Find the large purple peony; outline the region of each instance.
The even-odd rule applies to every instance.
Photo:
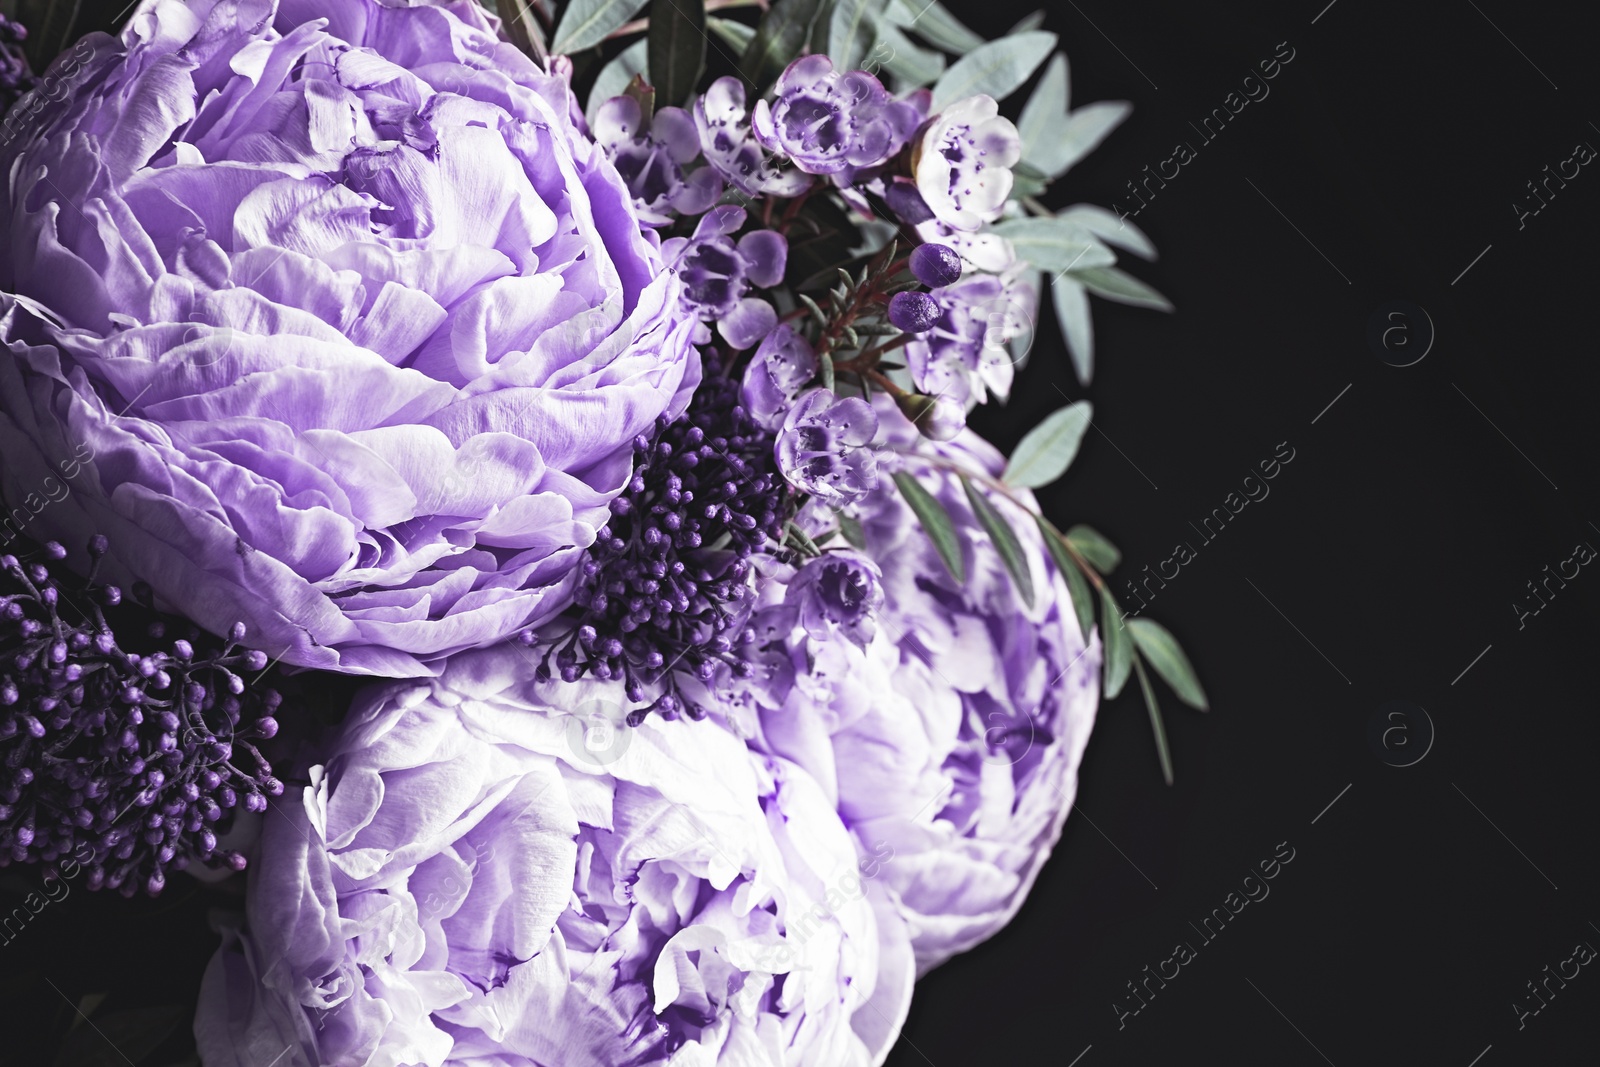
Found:
[[[886,469],[855,507],[868,558],[882,577],[863,571],[849,551],[830,552],[791,576],[777,565],[752,624],[757,636],[748,647],[755,674],[712,706],[715,714],[762,749],[793,760],[822,783],[866,854],[879,847],[892,853],[880,878],[912,936],[919,973],[995,934],[1018,910],[1059,835],[1075,794],[1077,770],[1098,706],[1099,641],[1082,635],[1065,589],[1028,510],[985,489],[1018,534],[1038,594],[1032,607],[1022,601],[996,550],[974,515],[955,470],[997,476],[1005,463],[996,451],[969,431],[946,443],[927,442],[891,404],[879,399],[881,462]],[[953,579],[888,474],[895,469],[913,474],[949,510],[962,543],[966,581]],[[863,644],[820,631],[813,616],[848,617],[848,608],[880,595],[875,631]]]
[[[206,976],[195,1023],[199,1050],[208,1067],[379,1065],[486,1067],[869,1067],[885,1057],[910,1000],[913,962],[903,923],[888,910],[879,924],[881,854],[863,860],[817,783],[786,760],[750,752],[738,738],[709,724],[651,718],[635,730],[623,726],[620,685],[539,682],[520,648],[504,647],[455,657],[438,680],[390,683],[359,703],[300,797],[268,813],[249,891],[247,928],[229,927]]]
[[[110,576],[149,582],[162,603],[218,633],[242,618],[259,647],[291,664],[391,676],[427,675],[441,656],[497,640],[564,607],[576,564],[629,475],[634,437],[682,407],[699,371],[674,280],[641,230],[629,190],[600,150],[574,130],[568,86],[495,37],[493,19],[472,1],[403,5],[373,0],[147,0],[119,39],[91,37],[69,86],[6,151],[0,263],[0,441],[8,499],[31,493],[65,456],[91,454],[66,498],[38,517],[38,532],[74,546],[103,531],[118,548]]]

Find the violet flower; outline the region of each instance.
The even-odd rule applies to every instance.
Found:
[[[787,242],[781,234],[771,230],[752,230],[735,242],[729,237],[743,226],[748,215],[741,207],[722,205],[702,215],[691,238],[673,237],[662,243],[663,261],[683,282],[679,303],[685,312],[702,321],[694,336],[695,344],[709,344],[712,334],[702,323],[715,320],[718,333],[735,349],[749,348],[765,337],[777,324],[777,314],[768,301],[748,294],[752,287],[775,287],[782,279],[787,259]]]
[[[819,387],[803,395],[791,408],[778,435],[777,452],[780,467],[791,484],[831,505],[847,504],[872,488],[877,482],[877,467],[871,443],[878,429],[878,417],[867,402],[858,397],[840,398],[830,391]]]
[[[1081,634],[1063,577],[1055,568],[1032,518],[1037,506],[1025,489],[1008,497],[980,488],[1015,529],[1036,594],[1032,606],[1025,603],[968,501],[956,469],[999,477],[1005,458],[969,431],[942,445],[925,440],[880,394],[881,442],[891,451],[882,461],[916,477],[950,514],[962,552],[965,580],[952,578],[920,522],[886,472],[850,510],[861,526],[867,557],[882,577],[876,634],[862,646],[803,626],[789,590],[807,574],[776,568],[750,624],[754,638],[744,648],[752,669],[712,703],[713,719],[750,738],[752,746],[796,761],[828,790],[863,854],[887,850],[879,878],[912,937],[919,974],[997,933],[1020,908],[1060,833],[1075,794],[1077,771],[1097,712],[1100,640]]]
[[[789,157],[801,171],[817,175],[834,175],[851,168],[858,169],[876,166],[901,148],[923,118],[914,105],[894,99],[873,74],[860,70],[837,72],[827,55],[813,54],[794,59],[777,81],[773,103],[759,99],[753,109],[752,126],[756,139],[771,152]]]
[[[699,215],[711,207],[722,193],[723,183],[713,167],[703,167],[686,174],[683,168],[700,154],[699,138],[693,118],[685,110],[671,106],[659,108],[651,118],[643,118],[638,101],[628,96],[618,96],[601,103],[593,127],[593,136],[632,192],[642,222],[657,226],[670,224],[673,212],[683,215]]]
[[[716,80],[696,102],[693,112],[703,152],[708,162],[730,184],[748,196],[793,197],[806,190],[814,179],[798,169],[781,167],[771,160],[752,130],[751,117],[746,108],[744,86],[737,77],[723,77]]]
[[[433,1067],[615,1067],[621,1065],[871,1067],[886,1056],[911,995],[910,955],[903,920],[877,921],[881,895],[822,789],[789,761],[752,752],[734,735],[709,725],[653,718],[635,730],[620,726],[628,702],[616,684],[538,684],[522,649],[504,646],[454,657],[438,681],[381,685],[359,701],[303,789],[266,821],[248,892],[246,923],[224,922],[222,946],[207,969],[194,1024],[199,1052],[207,1067],[320,1067],[331,1064],[399,1064]]]
[[[827,552],[805,563],[786,584],[784,598],[785,605],[795,608],[800,625],[814,641],[828,641],[841,634],[862,648],[872,639],[876,630],[875,618],[883,599],[878,566],[869,559],[855,552],[841,549]]]
[[[932,291],[928,295],[938,307],[938,317],[930,328],[913,336],[905,346],[905,358],[915,384],[920,391],[955,402],[963,411],[984,401],[988,392],[1003,400],[1008,394],[1015,372],[1015,360],[1009,346],[1013,340],[1031,330],[1032,290],[1018,278],[969,273],[953,284]]]
[[[574,126],[570,88],[499,38],[482,5],[400,6],[375,0],[224,4],[145,2],[118,39],[93,34],[74,50],[71,73],[4,151],[0,256],[0,489],[18,499],[78,452],[90,454],[67,497],[37,518],[41,533],[73,545],[101,529],[118,545],[116,581],[148,581],[160,604],[219,634],[241,618],[258,647],[292,665],[385,676],[425,675],[447,653],[500,640],[565,608],[580,558],[628,477],[634,437],[685,406],[699,366],[674,279],[639,226],[632,195],[606,156]]]
[[[819,365],[811,344],[788,323],[781,323],[763,339],[747,366],[743,375],[741,395],[743,405],[756,422],[770,431],[776,432],[782,425],[790,407],[806,385],[817,376]]]
[[[957,230],[974,231],[999,216],[1012,188],[1011,168],[1021,157],[1021,140],[1015,125],[999,114],[995,99],[981,94],[955,102],[934,118],[922,136],[915,166],[916,187],[938,220]]]

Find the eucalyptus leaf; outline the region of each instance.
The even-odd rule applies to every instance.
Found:
[[[1004,516],[972,483],[966,476],[962,474],[961,482],[977,519],[993,543],[1003,563],[1015,582],[1019,594],[1025,605],[1032,608],[1035,596],[1029,563],[1015,532]]]
[[[571,0],[558,24],[552,49],[555,53],[566,55],[600,44],[609,34],[629,21],[644,5],[647,0]]]
[[[655,88],[660,101],[667,105],[680,106],[688,104],[704,71],[707,44],[705,0],[652,0],[647,48],[649,79]]]
[[[1047,178],[1065,167],[1056,158],[1067,135],[1069,94],[1067,58],[1058,52],[1050,60],[1022,112],[1017,125],[1022,145],[1022,160],[1034,166]]]
[[[1086,290],[1082,284],[1073,279],[1071,275],[1063,273],[1054,278],[1051,285],[1054,309],[1078,380],[1084,387],[1090,383],[1093,373],[1093,329]]]
[[[977,94],[985,94],[997,100],[1004,99],[1025,82],[1056,46],[1057,35],[1043,31],[1030,31],[990,42],[964,55],[953,64],[934,86],[932,109],[936,113],[952,103]]]
[[[1006,34],[1008,36],[1037,29],[1044,22],[1046,15],[1043,10],[1036,10],[1016,23]]]
[[[1097,205],[1084,203],[1071,206],[1057,213],[1058,217],[1077,223],[1109,244],[1126,250],[1147,260],[1155,260],[1159,256],[1153,243],[1134,223],[1112,211]]]
[[[586,117],[591,127],[595,124],[599,107],[610,98],[623,95],[634,76],[644,73],[648,59],[648,41],[640,39],[627,47],[600,71],[591,90],[586,110]]]
[[[1064,547],[1059,532],[1043,516],[1035,516],[1047,548],[1058,570],[1063,575],[1083,639],[1087,644],[1094,622],[1094,611],[1092,594],[1083,573]]]
[[[1120,551],[1099,532],[1084,524],[1078,524],[1067,530],[1065,536],[1073,548],[1101,574],[1106,574],[1116,569],[1122,559]]]
[[[936,0],[891,0],[885,13],[886,19],[902,29],[911,30],[928,42],[946,52],[959,55],[967,53],[985,45],[985,39],[966,27]]]
[[[1012,486],[1035,488],[1050,484],[1063,474],[1077,454],[1082,438],[1092,420],[1092,407],[1088,401],[1081,400],[1055,411],[1036,426],[1019,442],[1006,467],[1001,479]]]
[[[496,10],[501,20],[504,33],[515,46],[542,66],[547,66],[548,48],[542,27],[533,9],[532,0],[496,0]]]
[[[1052,178],[1059,177],[1096,148],[1132,111],[1131,103],[1124,101],[1102,101],[1089,104],[1072,112],[1066,125],[1058,158],[1059,168],[1048,170]]]
[[[947,66],[944,56],[939,52],[923,48],[914,42],[894,24],[881,18],[877,24],[878,39],[871,58],[878,62],[901,82],[901,89],[919,88],[930,84],[942,75]]]
[[[1115,600],[1107,590],[1102,587],[1100,593],[1102,612],[1101,632],[1104,654],[1103,699],[1110,700],[1119,695],[1128,678],[1134,654],[1131,640],[1122,620],[1122,614]]]
[[[958,583],[966,581],[961,545],[952,520],[943,505],[934,497],[909,473],[902,471],[894,473],[893,478],[902,495],[923,526],[944,564]]]
[[[1198,710],[1209,710],[1208,702],[1192,665],[1173,635],[1157,622],[1143,618],[1130,619],[1128,625],[1136,644],[1153,669],[1174,691],[1183,702]]]
[[[1011,242],[1018,258],[1051,273],[1112,265],[1116,256],[1091,233],[1075,222],[1052,217],[1026,217],[1006,220],[991,227],[990,231],[1006,238]]]
[[[1171,312],[1174,307],[1162,294],[1138,279],[1111,266],[1099,266],[1086,269],[1072,271],[1072,275],[1094,294],[1116,302]]]
[[[801,51],[810,37],[813,25],[824,6],[823,0],[781,0],[769,8],[760,21],[755,35],[740,59],[739,66],[744,76],[760,90],[770,84]]]
[[[737,53],[741,54],[748,47],[756,32],[754,27],[733,20],[713,17],[707,19],[707,28],[725,42]]]
[[[866,541],[863,529],[858,519],[842,511],[836,511],[836,517],[838,521],[840,533],[851,546],[863,552],[866,548]]]
[[[1174,775],[1170,747],[1155,694],[1142,665],[1135,658],[1134,665],[1150,719],[1158,756],[1165,782],[1170,787],[1174,781]]]
[[[837,71],[860,69],[864,67],[877,39],[875,0],[833,0],[833,6],[830,13],[827,51]]]

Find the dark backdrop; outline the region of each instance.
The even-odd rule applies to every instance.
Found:
[[[1600,176],[1587,167],[1521,225],[1512,204],[1583,141],[1600,148],[1592,15],[1572,6],[1465,0],[1400,6],[1373,0],[1164,4],[1071,0],[1048,9],[1071,60],[1073,100],[1131,99],[1134,116],[1050,194],[1051,203],[1110,202],[1187,140],[1199,151],[1136,218],[1163,252],[1158,264],[1131,266],[1175,301],[1172,316],[1095,301],[1099,372],[1088,391],[1075,385],[1048,310],[1012,403],[977,420],[1005,448],[1066,396],[1092,398],[1098,416],[1072,472],[1043,496],[1054,519],[1097,525],[1126,555],[1116,586],[1189,542],[1198,554],[1149,604],[1187,646],[1212,699],[1208,716],[1166,700],[1177,784],[1164,787],[1135,687],[1102,710],[1063,840],[1016,923],[988,944],[942,967],[923,981],[893,1066],[1046,1063],[1059,1067],[1157,1063],[1538,1065],[1592,1063],[1600,974],[1553,980],[1583,940],[1600,948],[1600,874],[1593,845],[1595,708],[1590,682],[1600,575],[1585,567],[1539,611],[1526,586],[1599,539],[1590,250],[1600,209]],[[66,1002],[112,987],[126,1002],[189,1004],[214,941],[204,922],[208,891],[191,885],[148,902],[80,892],[42,915],[0,966],[7,1024],[0,1061],[49,1063],[29,1036],[59,1035],[73,1020]],[[1191,530],[1285,441],[1296,457],[1211,544]],[[1211,144],[1191,130],[1283,42],[1295,57]],[[1405,368],[1381,362],[1366,336],[1373,315],[1399,299],[1410,303],[1391,342],[1437,332],[1426,359]],[[996,37],[1032,8],[1019,0],[949,0],[974,29]],[[1211,942],[1197,929],[1214,909],[1238,903],[1258,863],[1293,854]]]

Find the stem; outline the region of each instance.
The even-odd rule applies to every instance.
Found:
[[[1022,202],[1025,207],[1035,215],[1048,217],[1053,215],[1053,212],[1035,197],[1030,196],[1022,198]]]

